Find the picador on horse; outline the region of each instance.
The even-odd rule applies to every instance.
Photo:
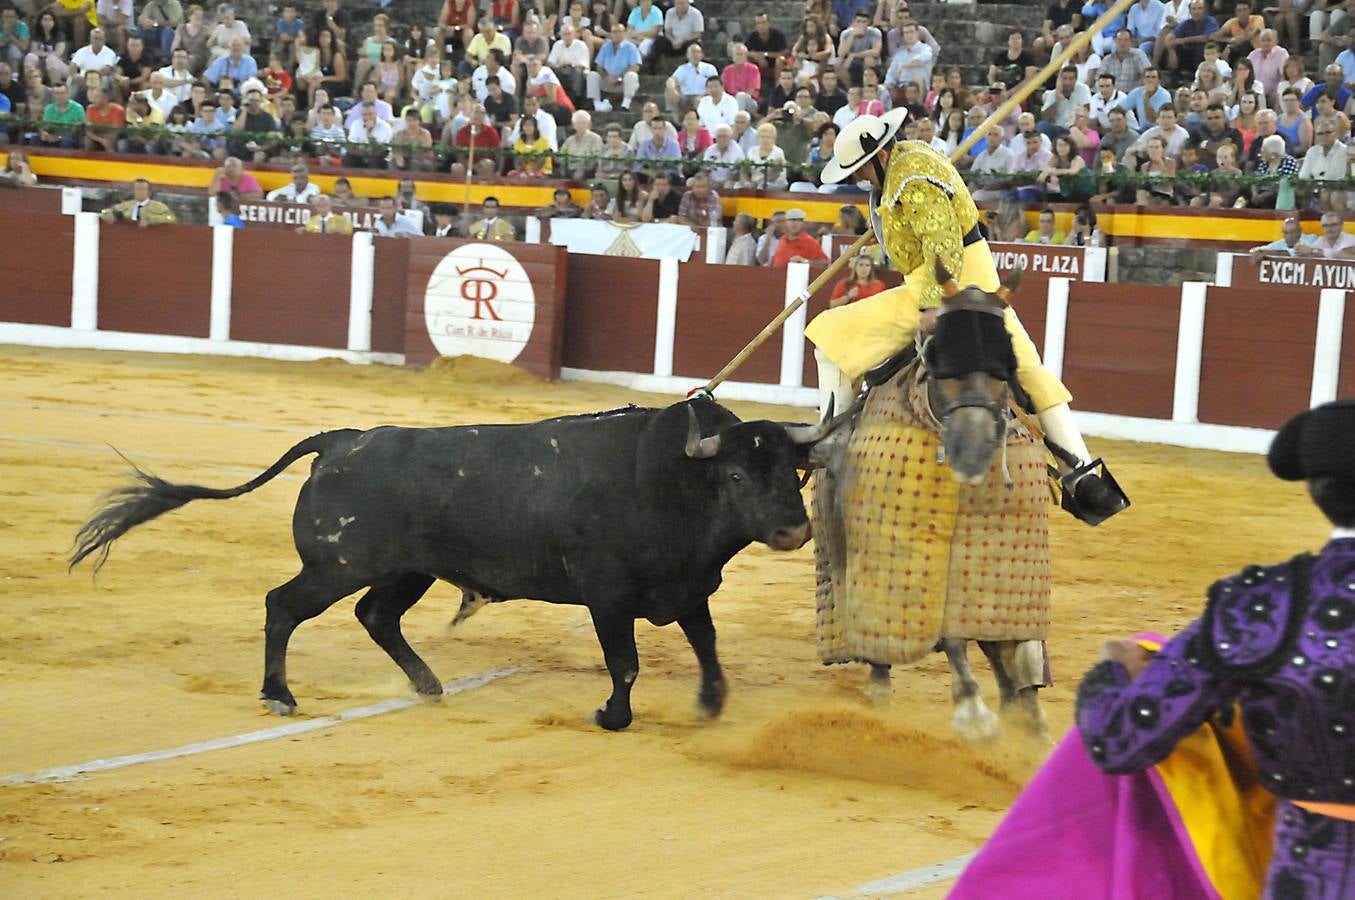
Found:
[[[1005,711],[1019,711],[1031,732],[1045,734],[1035,691],[1049,682],[1043,644],[1051,618],[1048,510],[1052,477],[1066,510],[1094,525],[1129,504],[1109,473],[1089,452],[1071,413],[1069,390],[1041,364],[1036,348],[1008,302],[1020,273],[1001,283],[986,241],[979,235],[977,208],[954,166],[923,142],[895,140],[907,112],[900,109],[881,116],[860,115],[843,130],[823,182],[869,181],[872,230],[889,263],[906,275],[901,286],[818,315],[805,332],[816,348],[822,409],[843,410],[863,401],[856,428],[826,452],[827,466],[816,478],[813,510],[817,569],[818,654],[823,663],[871,663],[870,695],[888,696],[890,665],[911,663],[939,648],[951,663],[955,729],[969,739],[997,733],[997,717],[984,706],[966,660],[967,640],[976,639],[993,666]]]

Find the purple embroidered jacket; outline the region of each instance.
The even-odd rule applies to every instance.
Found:
[[[1121,664],[1103,660],[1084,677],[1077,699],[1077,722],[1092,760],[1106,772],[1116,774],[1145,769],[1164,759],[1176,744],[1220,710],[1239,702],[1243,724],[1264,783],[1282,799],[1355,804],[1355,538],[1332,539],[1316,557],[1305,555],[1272,567],[1250,567],[1211,586],[1205,614],[1172,639],[1134,681]],[[1314,814],[1286,802],[1281,805],[1266,896],[1283,900],[1336,900],[1355,897],[1355,823]]]

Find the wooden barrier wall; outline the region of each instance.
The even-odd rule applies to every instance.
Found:
[[[673,374],[693,377],[694,384],[718,372],[740,348],[784,308],[785,271],[767,268],[709,265],[694,258],[682,266],[678,288],[673,360]],[[737,375],[738,380],[774,384],[780,380],[781,340],[769,340],[748,359]]]
[[[230,338],[234,340],[338,348],[347,348],[352,240],[342,235],[299,234],[278,229],[245,229],[236,233],[232,269],[234,295],[232,301]]]
[[[37,215],[3,209],[0,214],[0,284],[0,321],[66,327],[71,327],[72,299],[72,280],[75,219],[58,215]]]
[[[575,256],[568,272],[567,297],[568,309],[563,328],[563,365],[572,368],[641,373],[653,371],[657,325],[657,288],[659,280],[659,261],[600,256]]]
[[[158,225],[152,237],[147,230],[125,222],[100,229],[98,327],[103,330],[208,338],[210,325],[212,236],[210,229],[185,225]]]
[[[1070,286],[1062,379],[1073,395],[1076,408],[1120,415],[1162,419],[1172,418],[1176,352],[1180,312],[1180,289],[1155,286],[1075,283]],[[1022,309],[1021,315],[1028,329],[1034,328]],[[1044,334],[1044,316],[1040,316],[1039,334]]]

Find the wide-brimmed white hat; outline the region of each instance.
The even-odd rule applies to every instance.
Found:
[[[820,179],[826,184],[841,183],[860,168],[891,140],[902,126],[907,116],[907,108],[900,107],[887,112],[883,116],[861,115],[850,121],[837,137],[834,145],[833,156],[825,166]]]

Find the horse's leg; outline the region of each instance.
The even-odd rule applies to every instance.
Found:
[[[951,670],[952,697],[954,706],[953,727],[964,740],[972,742],[996,737],[1001,731],[997,716],[988,709],[982,699],[967,658],[967,638],[943,638],[940,643],[947,657]]]
[[[867,696],[874,705],[886,705],[890,700],[892,695],[891,674],[891,666],[887,664],[881,664],[871,663],[867,687]]]
[[[1038,699],[1038,689],[1044,685],[1044,654],[1042,642],[1035,640],[1009,640],[997,642],[1000,660],[1015,690],[1014,710],[1019,717],[1023,728],[1033,737],[1044,742],[1051,742],[1048,726]]]
[[[1016,698],[1015,686],[1001,658],[1000,648],[998,642],[979,640],[978,645],[990,663],[999,692],[1001,705],[1000,714],[1004,716],[1008,714]]]

